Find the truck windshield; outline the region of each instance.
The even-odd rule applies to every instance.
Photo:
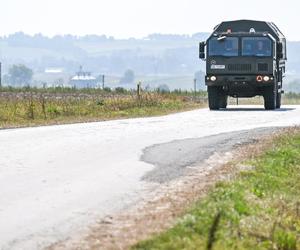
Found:
[[[250,56],[267,57],[272,55],[272,47],[271,40],[266,37],[245,37],[247,38],[242,38],[242,56]]]
[[[238,38],[236,37],[227,37],[221,40],[217,40],[219,39],[216,37],[209,40],[209,55],[212,56],[238,56],[238,49],[239,45]]]

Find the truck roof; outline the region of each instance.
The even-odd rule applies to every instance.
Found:
[[[257,32],[267,32],[271,34],[276,40],[281,40],[285,39],[284,35],[283,34],[275,24],[271,22],[260,21],[250,20],[236,20],[234,21],[225,21],[218,25],[214,28],[214,32],[221,33],[226,32],[230,29],[233,32],[249,32],[252,28]]]

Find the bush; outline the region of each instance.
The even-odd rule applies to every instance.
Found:
[[[124,94],[128,92],[125,88],[121,87],[117,87],[116,89],[115,87],[115,92],[120,94]]]

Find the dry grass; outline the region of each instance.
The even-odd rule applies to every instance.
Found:
[[[144,93],[138,96],[136,93],[114,94],[92,93],[94,94],[80,93],[56,93],[32,92],[29,91],[25,92],[0,92],[0,128],[43,125],[106,120],[121,118],[125,118],[149,116],[160,115],[202,107],[204,102],[197,102],[192,98],[179,95],[152,93]]]
[[[238,103],[241,105],[264,105],[264,100],[262,96],[255,96],[257,97],[249,98],[240,98],[238,99]],[[300,104],[300,94],[293,94],[289,93],[282,96],[282,104],[285,105],[295,105]],[[235,98],[230,97],[228,103],[231,105],[236,105],[237,103],[237,99]]]
[[[189,110],[202,107],[207,107],[207,93],[202,91],[197,93],[187,92],[177,90],[171,93],[144,92],[139,97],[135,91],[130,91],[120,88],[113,91],[109,89],[105,90],[95,89],[85,89],[81,90],[66,88],[41,89],[29,88],[16,89],[12,88],[0,88],[0,128],[5,128],[44,125],[84,122],[98,121],[115,119],[162,115],[175,112]],[[300,94],[286,94],[283,98],[283,104],[300,104]],[[239,104],[258,104],[263,105],[263,97],[256,97],[254,98],[243,98],[239,99]],[[236,99],[229,97],[229,104],[236,105]]]

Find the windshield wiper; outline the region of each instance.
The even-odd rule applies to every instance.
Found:
[[[222,41],[226,39],[228,37],[226,36],[221,36],[217,38],[218,41]]]

